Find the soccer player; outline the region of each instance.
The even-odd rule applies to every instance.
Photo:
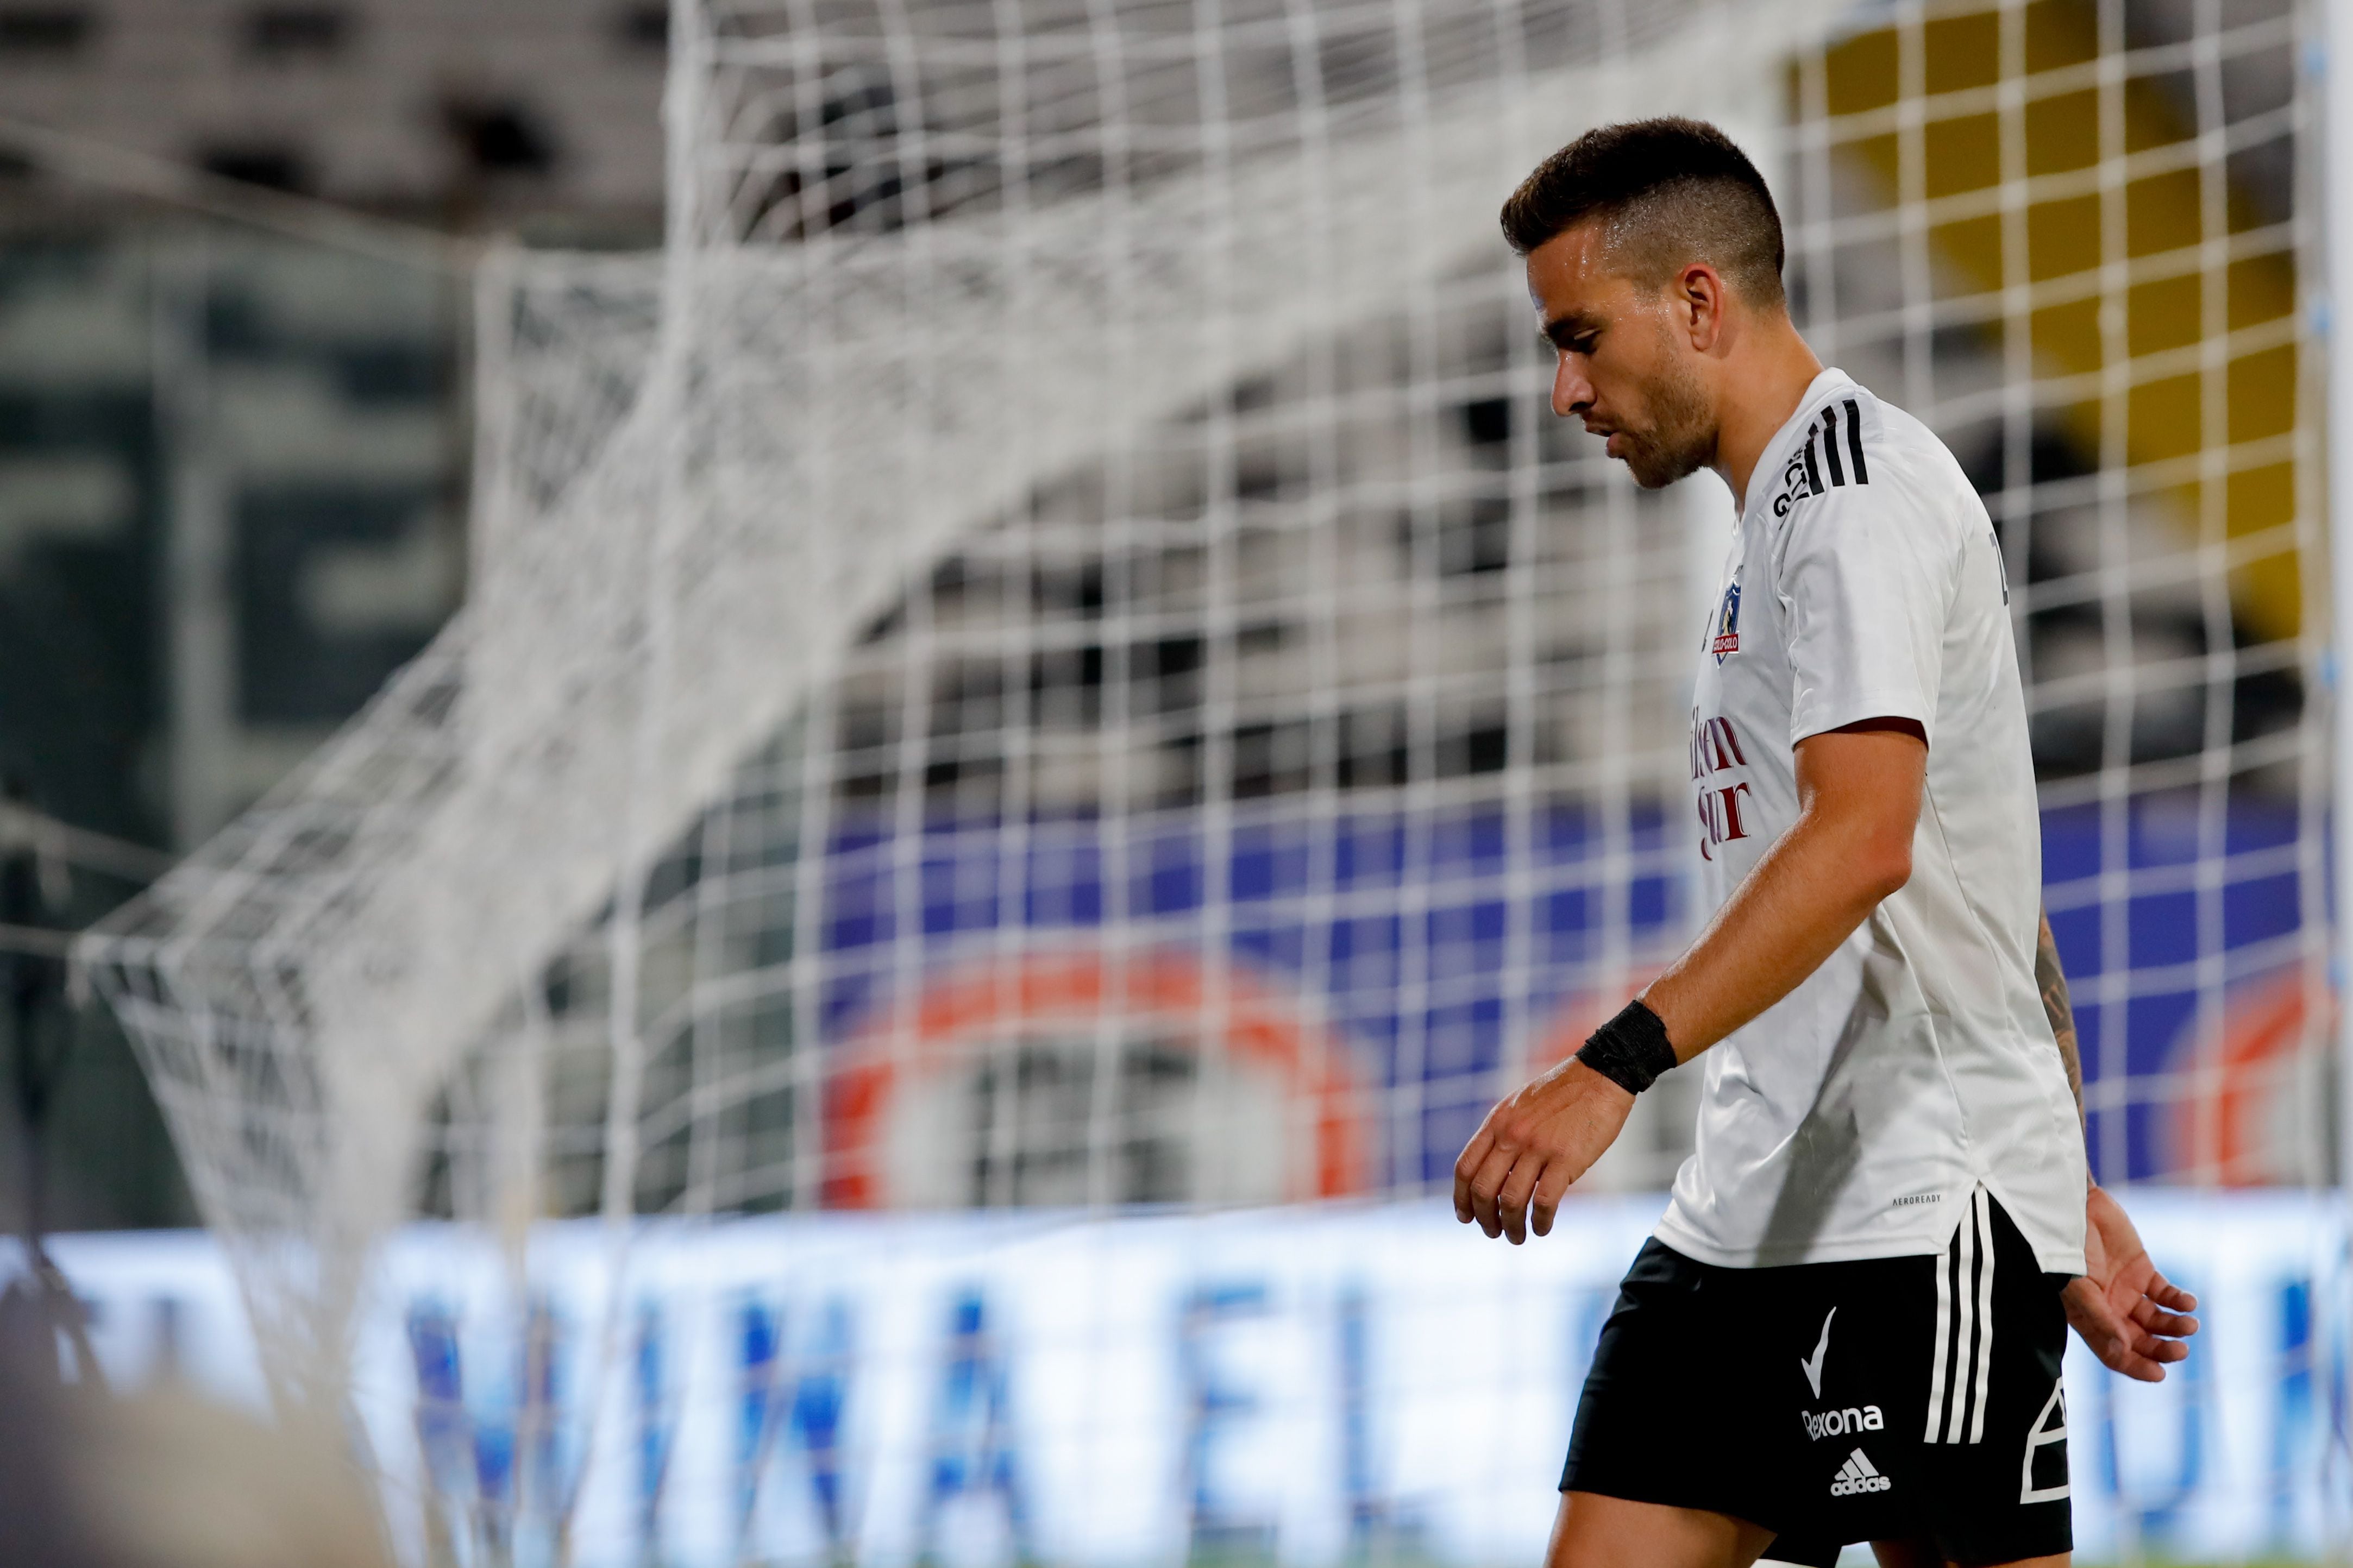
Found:
[[[1828,1565],[1844,1542],[1871,1542],[1883,1564],[2064,1563],[2071,1548],[2062,1354],[2070,1321],[2108,1367],[2152,1382],[2186,1353],[2195,1300],[2158,1274],[2122,1210],[2088,1179],[2073,1026],[2040,895],[2039,816],[2001,556],[1988,514],[1950,453],[1926,426],[1814,357],[1787,313],[1778,215],[1755,166],[1713,126],[1665,118],[1597,129],[1545,161],[1507,201],[1501,216],[1556,360],[1553,411],[1580,420],[1649,489],[1711,467],[1738,499],[1692,692],[1690,772],[1707,926],[1679,959],[1573,1057],[1495,1106],[1456,1164],[1456,1212],[1492,1237],[1547,1233],[1564,1193],[1619,1134],[1636,1096],[1662,1073],[1705,1054],[1696,1144],[1603,1330],[1576,1418],[1549,1559],[1552,1568],[1741,1568],[1759,1558]]]

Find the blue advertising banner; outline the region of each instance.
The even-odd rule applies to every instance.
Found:
[[[1264,1101],[1369,1106],[1320,1173],[1239,1173],[1220,1197],[1253,1201],[1338,1195],[1439,1183],[1509,1074],[1563,1055],[1671,956],[1690,927],[1685,870],[1698,854],[1696,823],[1635,805],[1617,818],[1566,807],[1451,807],[1317,816],[1279,804],[1238,805],[1216,832],[1190,811],[1118,826],[1093,819],[935,822],[913,834],[875,823],[838,832],[826,860],[816,1022],[839,1089],[829,1114],[828,1206],[929,1206],[977,1201],[945,1115],[868,1078],[881,1055],[920,1075],[988,1060],[988,1043],[1015,1028],[1091,1037],[1078,988],[1113,1015],[1223,1017],[1218,1005],[1182,1002],[1155,978],[1038,982],[1029,966],[1100,963],[1105,950],[1188,955],[1206,991],[1242,990],[1301,1045],[1261,1057]],[[2329,1168],[2311,1094],[2327,1046],[2317,866],[2292,805],[2244,799],[2210,814],[2187,794],[2147,794],[2115,805],[2054,807],[2042,816],[2045,896],[2080,1022],[2094,1174],[2110,1183],[2189,1177],[2203,1185],[2304,1184]],[[1042,986],[1066,998],[1019,1018],[957,1000],[974,991],[1029,992]],[[871,1152],[896,1145],[895,1186],[864,1164]],[[1025,1201],[1067,1201],[1049,1188]]]
[[[1657,1197],[1573,1203],[1553,1237],[1516,1249],[1484,1240],[1429,1203],[1099,1218],[1049,1212],[887,1216],[831,1215],[643,1225],[623,1236],[587,1224],[543,1226],[515,1261],[477,1233],[418,1226],[389,1243],[358,1342],[358,1400],[404,1555],[420,1563],[438,1537],[465,1560],[549,1561],[563,1524],[581,1563],[788,1562],[1142,1564],[1236,1551],[1301,1565],[1335,1563],[1377,1544],[1433,1563],[1534,1562],[1542,1551],[1577,1391],[1617,1279],[1657,1215]],[[2206,1327],[2189,1361],[2159,1386],[2114,1379],[2075,1345],[2068,1365],[2072,1482],[2082,1558],[2098,1562],[2141,1551],[2186,1561],[2313,1554],[2350,1525],[2348,1226],[2333,1194],[2137,1193],[2129,1202],[2160,1264],[2200,1295]],[[94,1308],[97,1353],[120,1386],[185,1377],[231,1399],[259,1402],[258,1368],[227,1266],[200,1235],[60,1237],[55,1256]],[[1728,1345],[1692,1347],[1698,1356],[1756,1353]],[[1792,1442],[1810,1440],[1793,1402]]]

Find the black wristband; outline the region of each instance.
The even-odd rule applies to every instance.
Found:
[[[1662,1022],[1643,1002],[1637,998],[1592,1034],[1576,1055],[1577,1060],[1637,1096],[1651,1087],[1659,1076],[1679,1065]]]

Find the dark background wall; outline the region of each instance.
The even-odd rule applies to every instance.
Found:
[[[261,187],[458,237],[517,236],[531,243],[640,246],[659,238],[663,6],[619,0],[39,0],[0,4],[0,773],[25,809],[114,840],[34,855],[21,812],[0,822],[0,925],[72,931],[98,918],[276,782],[431,637],[464,590],[469,285],[461,268],[354,253],[319,208],[316,236],[239,221],[239,192]],[[0,1121],[0,1224],[20,1225],[34,1185],[57,1228],[191,1223],[194,1213],[162,1122],[124,1041],[102,1008],[72,1006],[53,956],[0,953],[6,1093]],[[234,182],[158,203],[93,149],[121,150]]]

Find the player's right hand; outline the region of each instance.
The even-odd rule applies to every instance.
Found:
[[[1507,1236],[1515,1246],[1524,1242],[1531,1227],[1539,1237],[1549,1233],[1564,1193],[1607,1149],[1623,1127],[1635,1100],[1631,1092],[1571,1058],[1494,1105],[1464,1149],[1455,1166],[1454,1202],[1459,1221],[1478,1224],[1487,1237]]]

